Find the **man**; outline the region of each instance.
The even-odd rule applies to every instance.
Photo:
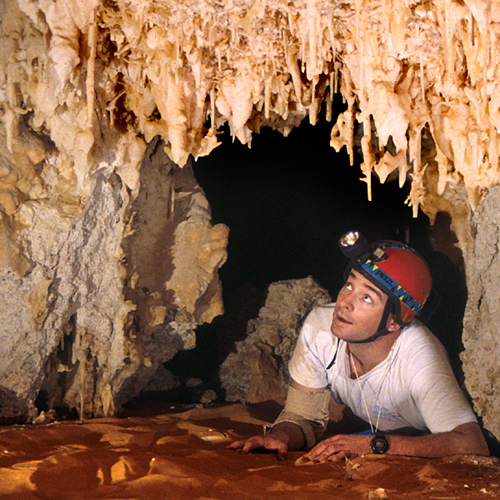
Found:
[[[458,454],[489,455],[488,448],[476,418],[454,376],[444,348],[436,338],[416,317],[421,311],[430,293],[432,284],[430,273],[425,261],[411,248],[399,242],[385,241],[368,246],[360,233],[350,232],[340,240],[342,252],[350,259],[345,284],[339,293],[336,303],[313,310],[305,320],[289,367],[291,382],[285,406],[275,423],[262,435],[232,443],[229,447],[247,453],[258,448],[275,451],[280,459],[285,459],[288,451],[309,449],[308,458],[316,461],[350,459],[370,453],[428,457],[442,457]],[[330,392],[337,402],[347,405],[357,415],[370,424],[371,434],[340,434],[320,441],[328,422],[328,405]],[[417,435],[408,435],[408,428],[419,431]]]

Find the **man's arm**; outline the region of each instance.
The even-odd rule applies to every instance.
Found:
[[[234,449],[240,449],[242,453],[247,453],[253,450],[262,449],[276,452],[279,459],[285,459],[288,451],[295,451],[302,450],[308,443],[310,448],[316,442],[314,426],[318,425],[318,421],[324,421],[329,399],[323,398],[326,388],[317,389],[305,387],[292,380],[290,385],[293,390],[289,390],[289,394],[284,410],[273,426],[271,431],[265,435],[254,436],[244,440],[234,442],[227,448]],[[328,420],[328,412],[325,419]]]
[[[419,436],[410,436],[386,435],[390,445],[386,454],[421,457],[426,458],[439,458],[459,454],[489,455],[489,450],[479,425],[475,421],[457,426],[453,431]],[[338,435],[322,441],[309,452],[308,456],[311,460],[318,461],[329,460],[334,461],[346,458],[352,458],[371,453],[370,444],[372,436],[360,435]]]

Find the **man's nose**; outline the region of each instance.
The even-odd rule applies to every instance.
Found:
[[[341,297],[340,304],[341,307],[350,310],[354,309],[353,308],[353,297],[351,292],[347,292],[346,294]]]

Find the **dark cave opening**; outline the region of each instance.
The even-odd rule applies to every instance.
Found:
[[[392,239],[408,243],[426,258],[432,271],[436,296],[427,310],[435,309],[434,313],[427,323],[447,348],[458,378],[462,376],[459,354],[463,349],[461,339],[462,321],[467,295],[464,275],[447,256],[436,250],[428,218],[422,213],[415,219],[405,201],[409,192],[409,181],[400,189],[397,182],[381,183],[374,177],[372,181],[372,201],[368,201],[366,183],[361,180],[360,158],[357,154],[352,167],[345,148],[338,153],[329,145],[332,123],[321,120],[314,126],[305,122],[286,137],[269,129],[264,129],[253,137],[251,148],[232,140],[227,127],[221,136],[222,144],[209,155],[194,163],[194,173],[211,206],[214,223],[222,222],[230,228],[227,261],[218,272],[223,286],[225,314],[198,328],[196,349],[178,352],[165,366],[181,382],[178,388],[161,397],[184,403],[197,403],[206,389],[214,391],[219,401],[225,401],[217,371],[225,358],[234,348],[234,343],[245,338],[247,321],[255,318],[264,302],[266,289],[273,282],[311,276],[335,298],[342,285],[346,261],[337,246],[338,238],[348,230],[357,229],[370,241]]]

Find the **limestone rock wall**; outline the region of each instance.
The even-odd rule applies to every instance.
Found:
[[[195,180],[189,165],[182,170],[169,160],[157,139],[149,147],[139,175],[140,187],[135,198],[115,170],[104,165],[95,173],[86,203],[74,216],[67,216],[46,200],[23,204],[25,226],[18,235],[23,258],[31,264],[21,277],[10,269],[2,270],[0,293],[3,306],[0,310],[0,419],[7,421],[30,414],[36,417],[35,400],[39,394],[47,408],[77,409],[81,416],[114,415],[122,403],[137,395],[161,363],[169,359],[179,350],[195,347],[195,326],[222,312],[221,290],[216,271],[226,258],[227,228],[223,225],[212,227],[208,202]]]
[[[500,238],[500,188],[496,187],[490,191],[484,202],[475,213],[472,222],[472,230],[475,235],[475,243],[474,248],[467,257],[467,282],[469,295],[464,320],[463,338],[465,350],[462,356],[467,388],[474,402],[474,407],[483,421],[485,428],[492,432],[496,437],[500,436],[500,389],[498,383],[500,376],[500,366],[498,362],[498,354],[500,350],[499,326],[500,322],[500,258],[499,254]]]
[[[82,416],[114,415],[125,401],[138,394],[162,362],[171,358],[178,350],[194,347],[194,327],[222,313],[221,286],[216,272],[225,259],[228,231],[224,225],[212,226],[208,202],[194,179],[187,156],[182,170],[165,152],[169,145],[154,133],[144,136],[133,131],[136,123],[126,100],[116,63],[120,60],[115,42],[104,41],[98,34],[94,11],[101,2],[31,2],[7,0],[0,3],[0,293],[3,303],[0,313],[0,420],[9,421],[36,416],[36,407],[74,409]]]

